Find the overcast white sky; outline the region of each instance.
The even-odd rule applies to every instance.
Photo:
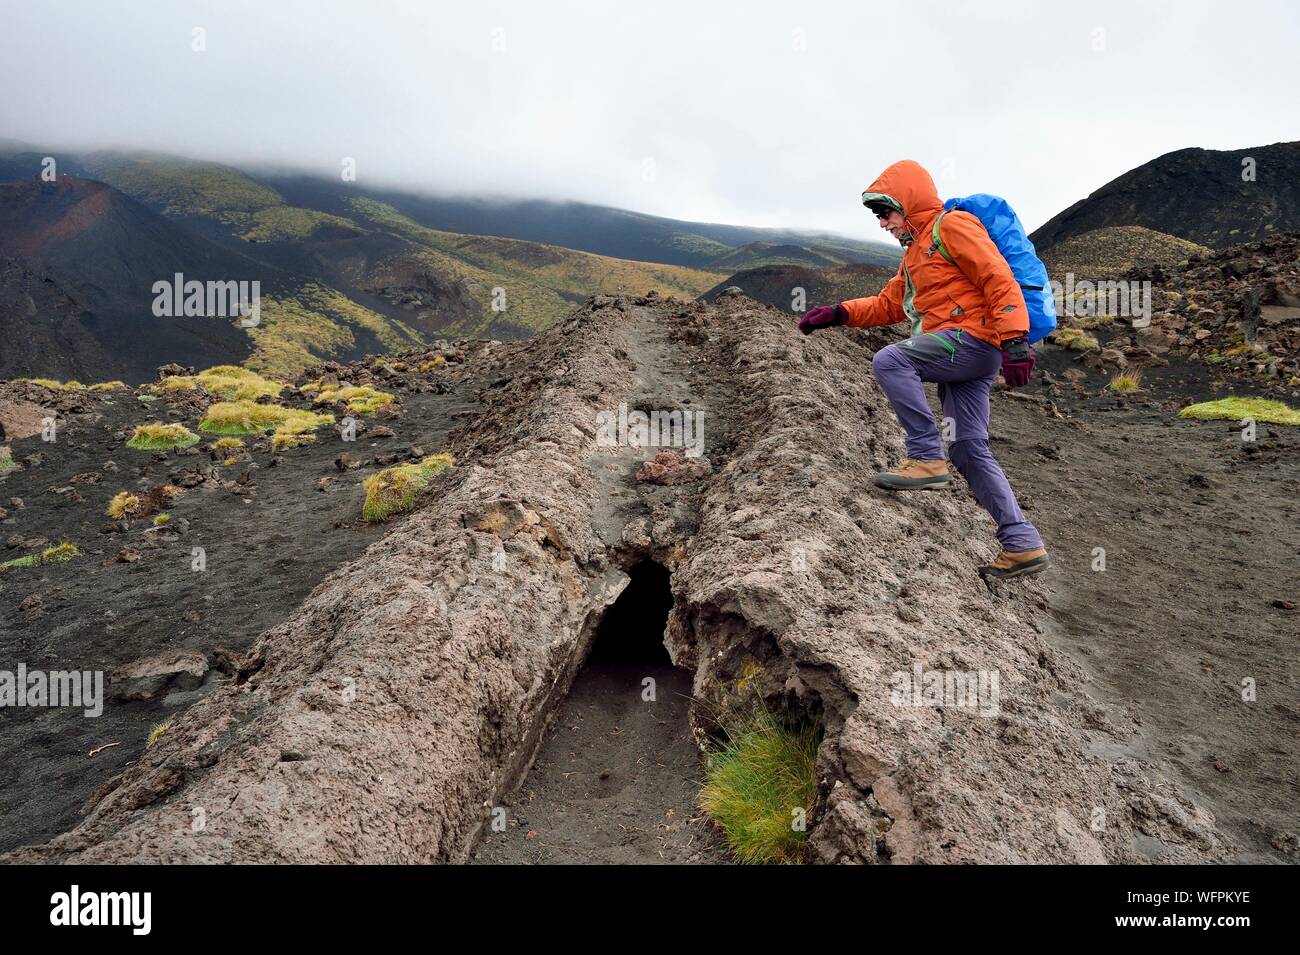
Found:
[[[944,196],[986,191],[1008,196],[1031,229],[1110,179],[1162,153],[1186,146],[1240,148],[1300,138],[1300,4],[1246,0],[1064,4],[1028,2],[674,2],[416,2],[412,0],[0,0],[0,134],[53,148],[148,147],[201,158],[286,164],[337,176],[342,157],[355,157],[360,183],[408,185],[432,190],[581,199],[686,219],[828,229],[868,238],[883,237],[859,202],[859,193],[889,161],[912,157],[931,168]],[[204,28],[206,51],[194,51],[194,28]]]

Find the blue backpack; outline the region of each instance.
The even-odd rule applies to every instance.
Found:
[[[1007,261],[1016,280],[1023,292],[1029,315],[1028,342],[1035,343],[1057,328],[1055,303],[1046,268],[1038,256],[1019,219],[1005,199],[988,194],[976,194],[968,197],[948,199],[944,205],[944,211],[936,219],[931,233],[935,248],[951,263],[956,264],[940,239],[940,223],[947,210],[956,209],[973,214],[981,221],[1000,252]]]

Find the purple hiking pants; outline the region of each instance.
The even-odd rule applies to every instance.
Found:
[[[1026,551],[1044,546],[1036,529],[1023,515],[1008,481],[989,449],[990,390],[1001,365],[1001,350],[959,329],[949,329],[934,333],[924,333],[879,350],[872,361],[875,375],[905,431],[908,457],[919,460],[942,460],[944,456],[939,433],[921,383],[936,382],[945,420],[949,457],[965,478],[973,494],[997,523],[997,537],[1005,551]]]

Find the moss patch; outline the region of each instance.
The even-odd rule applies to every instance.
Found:
[[[1060,327],[1051,336],[1051,341],[1060,347],[1073,351],[1085,351],[1099,348],[1100,344],[1096,337],[1079,328],[1071,327]]]
[[[814,726],[787,727],[760,706],[746,719],[725,727],[728,742],[709,756],[705,784],[700,797],[700,806],[722,830],[737,861],[751,864],[800,863],[807,858],[807,832],[798,824],[810,814],[818,785],[814,766],[821,735]]]
[[[366,479],[363,483],[365,494],[362,511],[363,517],[368,522],[382,521],[409,508],[433,478],[455,463],[451,455],[443,453],[428,456],[418,463],[388,468]]]
[[[1283,425],[1300,426],[1300,410],[1294,409],[1280,401],[1257,398],[1233,397],[1191,405],[1180,410],[1179,417],[1203,420],[1225,420],[1240,421],[1251,419],[1255,421]]]

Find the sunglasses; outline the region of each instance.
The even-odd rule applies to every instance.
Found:
[[[895,211],[892,207],[876,204],[872,204],[868,206],[870,212],[879,219],[886,219]]]

